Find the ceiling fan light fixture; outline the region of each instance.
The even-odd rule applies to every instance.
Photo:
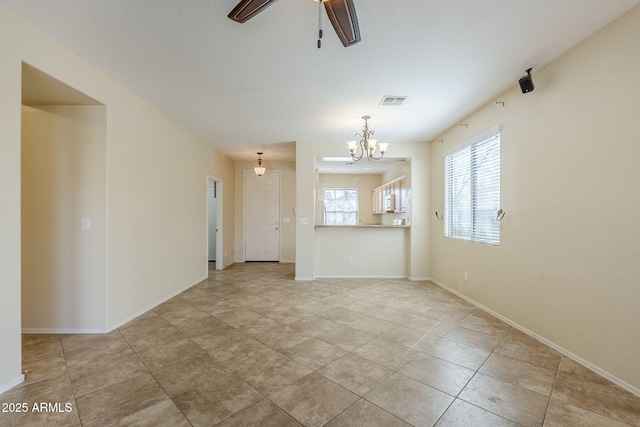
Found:
[[[273,4],[277,0],[241,0],[233,10],[228,14],[228,18],[235,21],[240,23],[244,23],[261,12],[268,7]]]
[[[355,8],[352,0],[313,0],[319,3],[323,3],[327,15],[338,37],[344,46],[347,47],[357,43],[361,40],[359,26]],[[254,17],[278,0],[240,0],[234,9],[229,13],[228,17],[237,22],[243,23]],[[319,4],[319,12],[321,8]],[[317,46],[320,47],[320,42]],[[320,35],[319,39],[323,36]]]

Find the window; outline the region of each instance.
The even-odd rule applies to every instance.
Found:
[[[445,153],[445,236],[454,238],[498,245],[500,241],[500,228],[497,214],[500,207],[500,127],[498,126]]]
[[[322,191],[324,191],[323,198],[325,206],[325,224],[330,225],[356,225],[358,222],[358,189],[348,188],[327,188]]]

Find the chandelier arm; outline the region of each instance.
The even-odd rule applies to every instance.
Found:
[[[351,155],[352,159],[353,160],[357,162],[358,161],[362,159],[363,155],[363,153],[361,153],[360,156],[356,156],[353,154]]]
[[[365,152],[365,150],[363,144],[362,136],[357,133],[353,136],[359,137],[358,146],[360,149],[360,155],[358,156],[354,154],[357,153],[357,147],[355,153],[350,155],[354,161],[358,161],[361,160]]]

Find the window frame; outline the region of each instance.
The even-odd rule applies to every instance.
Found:
[[[444,191],[445,213],[444,235],[448,238],[485,244],[499,247],[501,240],[500,222],[497,217],[501,201],[501,126],[498,125],[443,153],[444,165]],[[485,150],[486,154],[494,157],[481,157],[478,150]],[[479,194],[479,185],[485,189]],[[486,215],[495,208],[495,214]],[[483,160],[479,165],[478,160]],[[461,203],[460,198],[464,199]]]
[[[322,189],[322,201],[324,205],[324,213],[323,224],[326,225],[346,226],[353,225],[358,225],[359,221],[359,213],[360,209],[359,196],[359,189],[352,187],[328,187]],[[325,195],[327,191],[334,191],[334,195],[336,191],[350,191],[355,192],[355,210],[328,210],[328,202]],[[330,213],[355,213],[355,218],[354,223],[343,224],[331,223],[327,221],[328,215]]]

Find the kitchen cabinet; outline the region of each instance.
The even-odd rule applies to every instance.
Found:
[[[372,191],[372,212],[375,214],[391,213],[406,212],[408,208],[407,203],[408,203],[407,194],[408,190],[406,184],[406,176],[401,176],[373,190]]]

